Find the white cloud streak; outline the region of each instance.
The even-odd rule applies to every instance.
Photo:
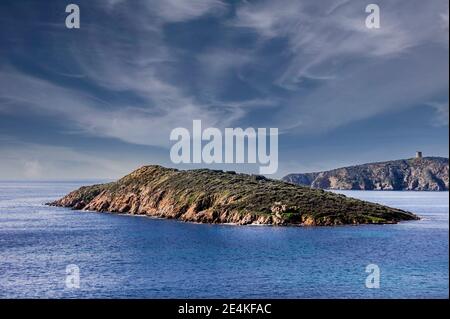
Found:
[[[448,126],[449,124],[449,104],[448,102],[444,103],[439,103],[433,102],[435,103],[428,103],[428,105],[432,107],[435,112],[434,121],[431,123],[435,126],[439,127],[444,126]]]

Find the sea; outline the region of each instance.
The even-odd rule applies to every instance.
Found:
[[[254,298],[449,298],[449,192],[339,191],[347,196],[384,204],[417,213],[422,219],[391,225],[340,226],[332,227],[285,227],[194,224],[179,221],[103,213],[76,211],[64,208],[51,207],[44,205],[88,182],[0,182],[0,298]]]

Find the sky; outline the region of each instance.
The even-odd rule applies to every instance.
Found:
[[[389,0],[376,2],[380,8],[380,29],[366,28],[366,7],[371,0],[290,0],[268,1],[180,0],[81,0],[64,1],[1,0],[0,6],[0,180],[56,180],[115,179],[142,165],[153,164],[182,168],[206,167],[256,173],[259,165],[245,164],[173,164],[170,158],[170,131],[177,127],[192,128],[192,120],[201,119],[203,127],[279,128],[279,163],[276,178],[295,172],[310,172],[363,163],[413,157],[418,149],[428,156],[448,156],[449,84],[449,0]],[[80,6],[80,29],[66,29],[66,7],[70,2]]]

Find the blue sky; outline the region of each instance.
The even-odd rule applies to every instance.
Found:
[[[449,9],[447,0],[376,1],[381,10],[381,29],[368,29],[365,25],[367,1],[326,0],[238,1],[204,0],[128,0],[52,1],[2,0],[0,7],[0,179],[61,179],[116,178],[143,164],[159,164],[171,166],[169,133],[175,127],[191,128],[193,119],[201,119],[204,127],[279,127],[279,169],[276,178],[288,173],[322,170],[359,163],[413,157],[416,150],[422,150],[426,156],[448,156]],[[81,11],[81,28],[69,30],[65,26],[65,6],[70,3],[79,4]],[[247,172],[257,172],[258,165],[213,166]],[[195,168],[203,165],[185,165],[181,168]]]

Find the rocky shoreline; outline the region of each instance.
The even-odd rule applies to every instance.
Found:
[[[321,172],[290,174],[283,178],[284,181],[304,186],[308,186],[314,188],[340,190],[397,190],[420,191],[449,191],[449,162],[448,158],[436,157],[425,157],[366,164],[346,167]]]
[[[296,185],[259,176],[203,169],[183,171],[154,165],[142,167],[115,182],[81,187],[49,205],[81,210],[149,216],[201,223],[230,223],[240,225],[256,224],[265,225],[327,226],[353,224],[387,224],[419,219],[416,215],[402,210],[347,197],[343,195]]]

